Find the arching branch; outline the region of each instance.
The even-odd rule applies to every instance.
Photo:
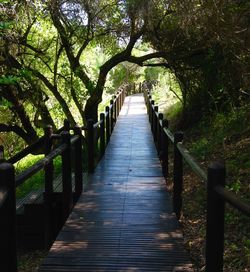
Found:
[[[29,137],[31,136],[20,127],[17,125],[9,125],[1,123],[0,124],[0,132],[13,132],[22,138],[26,143],[31,144],[33,139],[35,138]]]

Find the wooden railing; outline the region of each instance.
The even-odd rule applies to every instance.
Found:
[[[159,156],[162,163],[162,172],[166,179],[169,177],[169,148],[170,144],[173,144],[174,151],[173,174],[173,207],[177,217],[179,219],[181,215],[182,207],[183,175],[183,159],[187,163],[192,170],[196,173],[205,184],[207,191],[207,205],[206,228],[206,272],[223,271],[224,234],[225,203],[229,203],[232,206],[244,214],[250,217],[250,204],[243,201],[230,191],[225,188],[226,173],[225,166],[219,163],[213,162],[208,168],[206,174],[204,171],[190,154],[188,150],[182,145],[183,137],[183,132],[177,132],[173,135],[168,126],[168,121],[163,118],[163,114],[158,112],[158,107],[154,102],[149,91],[144,90],[144,96],[150,123],[154,139]]]
[[[115,125],[117,119],[122,106],[126,95],[126,90],[118,91],[115,96],[110,101],[110,105],[105,107],[105,113],[100,113],[100,118],[98,122],[94,123],[94,121],[90,119],[87,123],[87,135],[88,159],[88,172],[93,174],[96,164],[105,153],[105,149],[109,141]]]
[[[16,228],[16,188],[22,184],[29,178],[41,170],[44,170],[44,196],[43,200],[44,206],[46,246],[50,247],[53,237],[53,230],[52,232],[54,193],[53,188],[54,172],[53,161],[57,156],[62,156],[62,195],[61,199],[62,211],[62,225],[67,218],[73,206],[73,200],[79,197],[83,188],[83,139],[82,130],[86,132],[88,160],[88,172],[92,173],[98,160],[103,156],[113,130],[116,121],[122,106],[126,95],[125,89],[116,93],[105,112],[100,114],[100,120],[95,123],[91,120],[87,120],[87,126],[78,126],[71,128],[68,121],[65,122],[63,127],[54,134],[51,126],[47,126],[43,136],[37,142],[23,150],[13,157],[7,160],[4,159],[4,152],[3,147],[0,147],[0,250],[1,254],[0,261],[0,271],[17,271]],[[13,164],[43,146],[45,157],[40,160],[32,166],[16,176]],[[75,185],[74,192],[72,192],[72,168],[74,168],[74,173]],[[74,135],[70,134],[73,129]]]

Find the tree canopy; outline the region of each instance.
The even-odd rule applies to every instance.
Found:
[[[103,93],[108,84],[116,86],[128,80],[125,71],[129,70],[129,63],[147,67],[163,66],[175,75],[181,86],[183,107],[186,118],[193,119],[213,110],[224,110],[229,107],[236,107],[249,99],[249,1],[210,1],[140,0],[91,0],[19,1],[7,0],[0,2],[0,28],[1,32],[0,49],[1,75],[0,80],[1,109],[0,131],[13,131],[21,137],[29,144],[37,139],[39,130],[47,124],[51,124],[55,128],[59,127],[63,119],[67,118],[71,124],[83,123],[90,119],[98,120],[98,106],[102,99]],[[140,52],[135,48],[143,48]]]

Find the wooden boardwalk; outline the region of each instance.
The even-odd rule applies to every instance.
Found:
[[[39,272],[58,271],[78,272],[83,271],[185,271],[192,271],[189,258],[184,249],[182,235],[178,227],[178,223],[173,213],[170,196],[166,190],[165,181],[161,173],[161,168],[153,141],[142,95],[134,95],[126,98],[125,102],[119,117],[104,157],[99,164],[94,174],[90,176],[89,186],[82,194],[65,225],[59,234],[50,251],[40,268]]]

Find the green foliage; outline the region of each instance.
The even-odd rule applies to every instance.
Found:
[[[0,30],[4,30],[11,29],[13,26],[13,22],[9,21],[10,22],[0,22]]]
[[[19,78],[17,76],[9,75],[2,75],[0,79],[0,85],[14,85],[18,82]]]
[[[163,74],[167,71],[164,68],[160,67],[156,67],[152,68],[150,67],[146,67],[144,71],[144,76],[146,81],[157,81],[159,78],[160,74]]]
[[[12,105],[12,103],[4,98],[2,97],[0,97],[0,107],[7,108],[11,107]]]
[[[40,189],[44,184],[44,171],[40,171],[28,179],[21,185],[16,189],[16,196],[17,198],[21,198],[25,196],[32,191]],[[31,155],[29,155],[17,163],[15,167],[16,173],[17,174],[21,173],[22,172],[26,169],[27,169],[44,157],[43,155],[35,155],[37,156]],[[61,174],[61,159],[62,158],[58,157],[54,160],[54,168],[55,178],[60,172]]]
[[[201,159],[204,160],[207,155],[211,152],[211,147],[209,142],[207,138],[203,137],[204,138],[200,138],[197,140],[195,142],[191,148],[191,151],[197,159]]]

